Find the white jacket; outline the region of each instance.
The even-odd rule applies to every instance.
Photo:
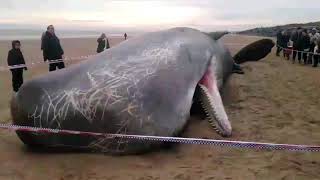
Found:
[[[320,34],[318,33],[317,33],[313,35],[311,33],[309,34],[310,38],[310,42],[312,43],[316,43],[318,39],[319,41],[320,38]]]
[[[318,46],[319,45],[315,46],[314,50],[314,54],[320,54],[318,50],[319,50],[320,47]]]

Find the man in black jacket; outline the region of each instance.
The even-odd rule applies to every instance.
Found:
[[[283,41],[283,35],[282,30],[278,30],[276,37],[277,35],[277,47],[276,56],[280,56],[280,52],[282,51],[284,47],[283,44],[284,44]]]
[[[308,34],[306,29],[305,28],[302,32],[301,37],[299,39],[299,46],[301,51],[303,51],[302,55],[304,62],[304,64],[308,64],[307,60],[307,56],[310,49],[310,38]],[[300,57],[298,53],[298,55],[298,59],[300,62],[301,54]]]
[[[25,65],[25,61],[22,53],[20,49],[21,44],[20,41],[16,40],[14,41],[12,41],[12,48],[8,53],[7,61],[8,65],[9,66],[12,73],[12,83],[13,91],[16,92],[17,92],[23,83],[23,70],[27,70],[27,68]]]
[[[64,52],[62,48],[59,40],[55,33],[53,25],[49,25],[45,34],[42,39],[42,47],[43,51],[44,61],[49,61],[49,71],[55,71],[57,67],[58,68],[61,69],[65,67],[63,60],[63,58]]]
[[[301,63],[301,49],[302,51],[300,44],[300,40],[302,32],[302,28],[300,27],[296,28],[298,29],[292,31],[291,36],[291,40],[293,43],[293,63],[295,62],[296,56],[298,53],[298,57],[299,63]],[[300,52],[298,52],[299,50]]]

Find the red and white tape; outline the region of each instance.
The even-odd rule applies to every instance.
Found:
[[[115,138],[119,138],[140,141],[163,142],[186,144],[206,145],[217,146],[235,148],[249,149],[260,150],[282,150],[302,152],[320,152],[320,146],[308,145],[286,144],[265,143],[255,142],[238,141],[220,140],[211,139],[189,138],[174,137],[152,136],[138,135],[116,134],[110,134],[91,132],[79,131],[58,129],[42,128],[36,127],[20,126],[14,125],[0,124],[0,129],[4,129],[16,131],[28,132],[39,133],[68,135],[91,136],[100,137]]]
[[[37,65],[45,63],[44,61],[35,61],[37,62],[32,62],[29,64],[21,64],[10,66],[0,66],[0,71],[5,71],[15,69],[24,68],[26,67],[37,66]],[[88,55],[84,56],[74,57],[69,58],[67,57],[63,59],[51,60],[47,60],[48,64],[53,64],[63,62],[75,61],[80,60],[84,60],[92,56],[95,56],[93,55]]]
[[[290,50],[291,52],[304,53],[314,55],[320,55],[320,53],[309,52],[309,50],[307,51],[301,51],[293,49],[286,48],[279,45],[276,46],[284,50]]]

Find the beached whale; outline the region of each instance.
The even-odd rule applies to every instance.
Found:
[[[256,42],[244,48],[233,58],[222,43],[197,30],[188,28],[175,28],[167,30],[149,33],[130,39],[102,53],[90,58],[86,61],[72,66],[66,69],[55,71],[26,82],[20,89],[16,96],[12,99],[11,108],[13,123],[19,125],[107,133],[118,133],[140,135],[167,136],[177,136],[183,129],[187,122],[193,102],[200,101],[211,124],[215,125],[217,132],[223,136],[231,136],[232,128],[222,102],[219,91],[228,77],[236,66],[235,63],[242,63],[248,61],[256,61],[266,56],[271,50],[274,44],[271,40],[265,39]],[[17,132],[20,139],[30,147],[59,147],[82,148],[117,154],[126,154],[142,152],[154,147],[155,143],[120,139],[101,138],[72,135],[54,135],[39,133]]]

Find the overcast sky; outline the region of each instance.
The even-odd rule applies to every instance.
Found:
[[[290,23],[301,22],[320,21],[320,1],[316,0],[215,0],[5,0],[0,3],[0,28],[15,25],[21,27],[44,27],[48,24],[53,24],[62,29],[69,29],[74,28],[96,30],[94,29],[115,28],[121,29],[130,28],[153,30],[177,26],[187,26],[209,31],[226,29],[229,30],[236,30],[245,29],[258,26],[266,26]]]

